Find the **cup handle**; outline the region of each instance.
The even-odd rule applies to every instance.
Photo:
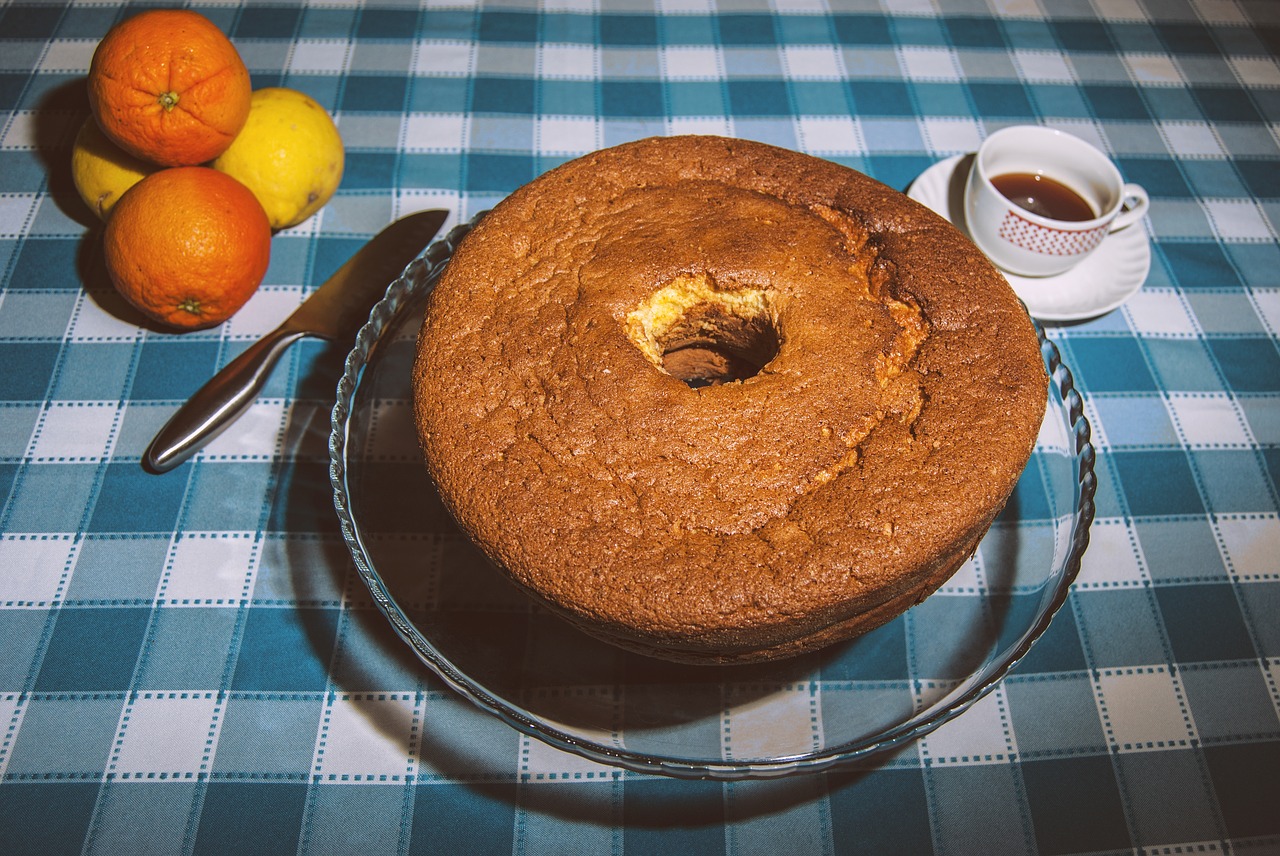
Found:
[[[1149,208],[1149,197],[1144,188],[1136,184],[1129,183],[1124,185],[1122,189],[1123,203],[1119,212],[1110,225],[1109,231],[1113,232],[1124,228],[1136,222],[1145,216]]]

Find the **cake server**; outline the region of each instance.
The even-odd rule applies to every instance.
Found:
[[[405,267],[423,250],[445,222],[449,211],[430,210],[410,214],[392,223],[361,248],[292,313],[280,326],[260,339],[215,374],[161,428],[143,455],[142,465],[154,473],[163,473],[181,464],[243,414],[263,388],[279,358],[290,345],[307,335],[329,341],[353,340],[357,331],[368,319],[371,308]]]

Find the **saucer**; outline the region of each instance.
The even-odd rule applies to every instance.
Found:
[[[1078,321],[1100,316],[1116,308],[1141,288],[1150,269],[1150,246],[1144,230],[1138,223],[1110,234],[1091,255],[1067,272],[1048,277],[1028,277],[1001,271],[1033,317],[1045,321]],[[907,195],[944,217],[966,233],[963,202],[964,190],[973,154],[952,156],[929,167],[909,187]]]

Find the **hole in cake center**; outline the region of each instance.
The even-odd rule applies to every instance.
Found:
[[[657,291],[626,317],[627,335],[658,368],[695,388],[741,381],[755,376],[778,352],[780,339],[770,311],[768,291],[752,287],[721,287],[706,273],[678,277]]]
[[[744,380],[754,376],[777,354],[778,342],[776,333],[765,317],[743,317],[726,312],[723,307],[714,303],[705,303],[691,307],[673,327],[657,340],[663,370],[694,388]]]

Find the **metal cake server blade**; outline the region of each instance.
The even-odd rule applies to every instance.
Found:
[[[220,370],[185,403],[158,432],[141,458],[144,468],[160,474],[180,465],[242,415],[262,390],[280,356],[294,341],[309,336],[331,341],[350,340],[368,319],[370,310],[390,284],[427,245],[448,218],[447,210],[430,210],[410,214],[389,225],[354,254],[277,328],[260,339]]]

